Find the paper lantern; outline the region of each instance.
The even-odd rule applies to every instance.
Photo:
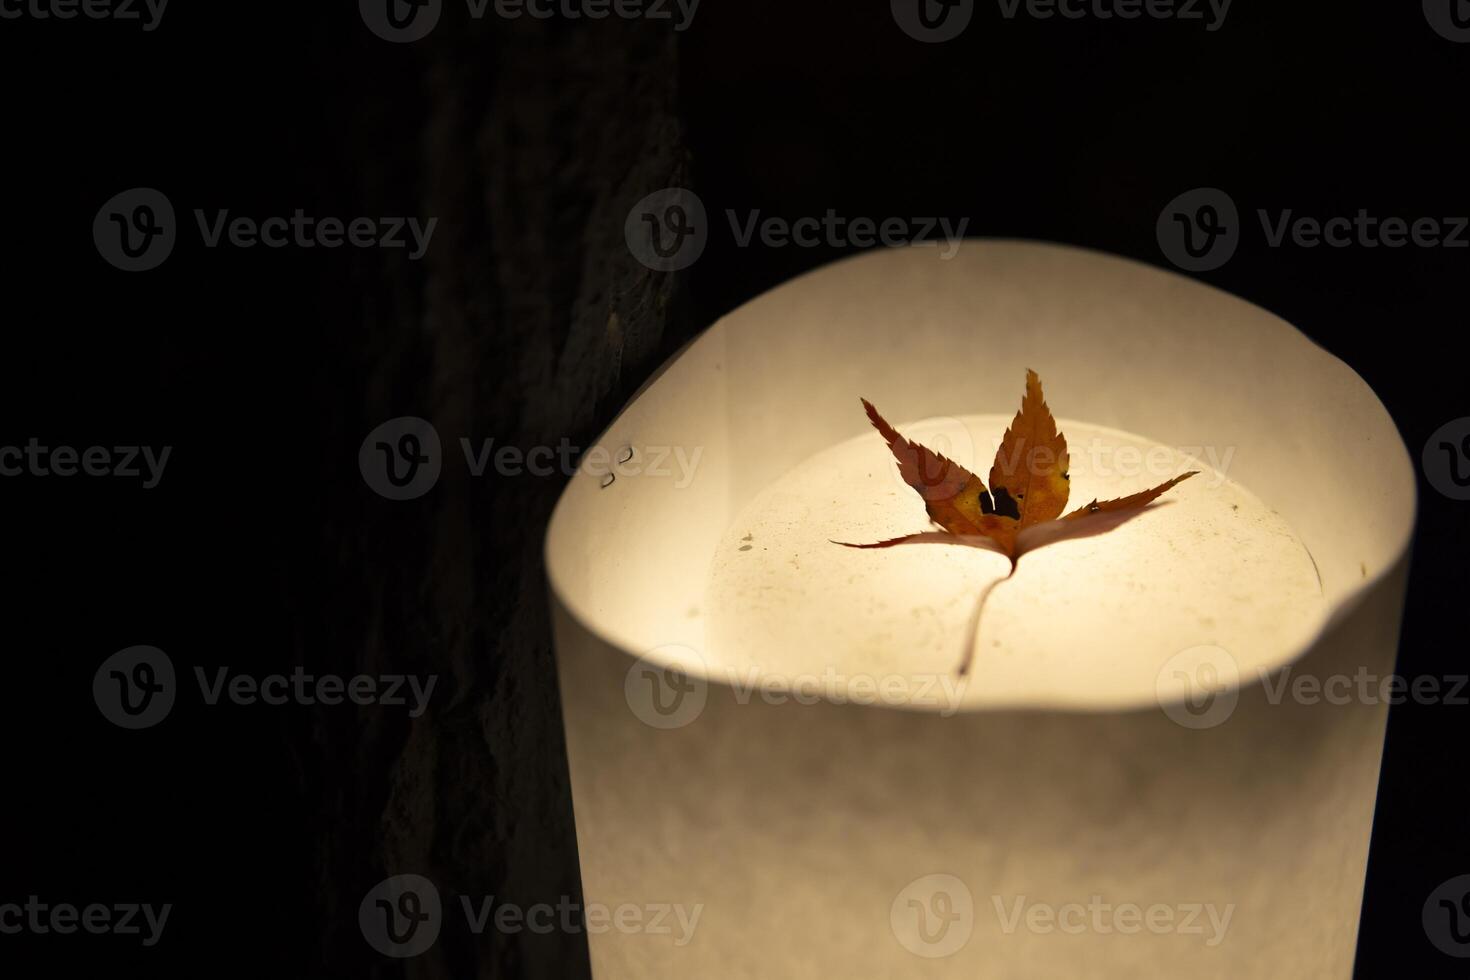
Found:
[[[562,496],[547,536],[547,556],[583,884],[588,907],[637,909],[588,937],[597,977],[1350,977],[1387,709],[1376,682],[1392,672],[1415,501],[1410,460],[1384,407],[1352,370],[1272,314],[1180,275],[1092,252],[1043,244],[969,241],[950,259],[926,247],[866,253],[786,283],[723,318],[677,355],[616,419]],[[902,483],[857,399],[867,396],[902,430],[984,475],[1030,368],[1038,371],[1072,452],[1072,503],[1144,489],[1187,467],[1202,470],[1137,518],[1102,535],[1056,542],[1026,555],[1009,581],[1005,558],[982,549],[930,544],[860,552],[835,546],[927,529],[922,500]],[[974,633],[974,666],[959,688],[957,666]],[[975,599],[993,586],[976,630]]]

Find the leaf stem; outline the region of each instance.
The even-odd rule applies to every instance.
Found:
[[[958,676],[963,677],[967,675],[973,662],[975,656],[981,612],[990,595],[999,584],[1010,579],[1014,575],[1018,565],[1019,557],[1010,558],[1011,564],[1010,570],[1005,577],[995,580],[985,588],[976,604],[969,626],[969,636],[964,658],[958,670]]]

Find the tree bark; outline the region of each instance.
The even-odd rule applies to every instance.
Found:
[[[339,337],[320,373],[326,440],[343,446],[342,458],[324,460],[320,480],[335,488],[321,518],[325,581],[306,568],[293,586],[317,597],[298,613],[300,657],[323,672],[438,674],[430,709],[417,719],[379,709],[317,713],[300,719],[301,775],[317,815],[316,882],[320,968],[333,974],[439,977],[573,977],[589,975],[581,932],[470,931],[460,904],[582,902],[541,552],[545,526],[566,476],[471,474],[460,445],[586,447],[646,376],[691,333],[680,275],[651,272],[630,255],[622,233],[628,209],[648,192],[687,183],[687,160],[676,105],[677,58],[673,32],[622,20],[555,24],[487,19],[440,27],[414,45],[386,46],[374,37],[343,55],[338,97],[348,120],[341,135],[354,214],[406,213],[439,218],[427,256],[415,264],[388,250],[367,250],[353,277],[324,291],[321,315]],[[354,465],[357,445],[377,424],[406,414],[432,421],[443,445],[443,474],[429,494],[412,501],[390,502],[366,488]],[[421,873],[436,884],[444,906],[445,924],[433,948],[413,959],[391,961],[368,947],[358,927],[358,904],[376,882],[399,873]]]

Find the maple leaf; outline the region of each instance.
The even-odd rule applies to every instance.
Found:
[[[1028,369],[1022,405],[1004,434],[988,476],[989,486],[959,464],[919,444],[907,440],[890,425],[866,399],[861,399],[868,416],[893,453],[902,479],[922,496],[929,518],[944,531],[921,532],[868,544],[833,543],[864,549],[884,548],[911,543],[985,544],[998,550],[1009,558],[1011,577],[1022,554],[1044,544],[1071,537],[1104,532],[1135,515],[1167,490],[1199,471],[1189,471],[1150,489],[1121,498],[1092,502],[1063,516],[1069,494],[1069,460],[1066,442],[1045,402],[1039,377]],[[967,673],[971,657],[968,653],[959,673]],[[1031,532],[1023,542],[1021,532]]]

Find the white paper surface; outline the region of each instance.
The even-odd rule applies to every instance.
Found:
[[[1081,250],[1029,243],[967,242],[949,262],[929,248],[869,253],[791,282],[732,313],[679,355],[611,426],[604,445],[698,449],[701,461],[691,481],[627,474],[604,489],[592,473],[575,477],[559,505],[546,544],[583,880],[589,903],[700,907],[692,937],[611,929],[588,937],[598,977],[1349,977],[1387,705],[1356,697],[1340,704],[1271,695],[1283,670],[1320,679],[1392,671],[1414,494],[1408,455],[1381,404],[1353,372],[1271,314],[1176,274]],[[996,595],[990,629],[1042,622],[981,662],[992,696],[952,713],[782,698],[776,657],[812,666],[896,663],[905,653],[902,629],[887,650],[870,644],[874,619],[915,617],[916,654],[939,664],[959,609],[908,610],[898,569],[930,574],[902,549],[813,557],[804,523],[782,545],[813,562],[801,610],[789,607],[797,580],[769,567],[739,587],[772,587],[747,621],[707,592],[743,511],[764,491],[820,452],[871,432],[856,403],[865,394],[893,421],[1012,414],[1026,367],[1039,371],[1054,410],[1070,427],[1103,426],[1169,446],[1233,448],[1228,492],[1186,480],[1171,503],[1105,535],[1032,554]],[[1233,529],[1220,507],[1232,502],[1254,516],[1233,549],[1210,539],[1207,567],[1189,570],[1158,548]],[[1173,912],[1170,929],[1124,931],[1113,912],[1075,932],[1043,921],[1101,905]],[[732,656],[772,667],[741,690],[710,670]],[[885,507],[850,538],[923,529]],[[1311,607],[1302,599],[1299,542],[1320,574],[1320,596]],[[979,581],[1002,560],[978,552],[948,560]],[[1062,648],[1080,630],[1096,637],[1096,650]],[[854,609],[862,596],[892,596],[889,608]],[[1094,590],[1082,571],[1118,573]],[[926,580],[911,608],[934,604]],[[659,672],[668,663],[685,663],[689,677]],[[1211,934],[1206,909],[1230,920]],[[810,649],[775,649],[801,635]],[[1100,671],[1104,655],[1127,670]]]

